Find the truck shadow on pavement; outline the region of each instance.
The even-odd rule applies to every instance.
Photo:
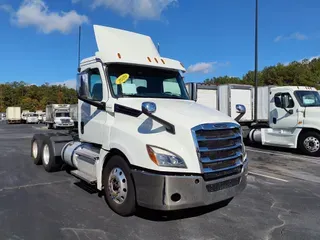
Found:
[[[227,206],[230,202],[232,200],[227,200],[229,201],[225,201],[203,207],[191,208],[183,210],[167,211],[163,211],[153,210],[141,207],[137,208],[136,216],[146,220],[153,221],[161,222],[178,220],[200,216],[210,212],[215,211],[222,208]]]

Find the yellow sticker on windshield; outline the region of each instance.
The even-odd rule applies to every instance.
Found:
[[[121,75],[117,78],[115,82],[117,85],[121,84],[125,82],[129,79],[129,74],[123,74]]]

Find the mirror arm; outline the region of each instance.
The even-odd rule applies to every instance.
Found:
[[[142,111],[143,113],[155,121],[163,125],[166,129],[166,131],[172,134],[175,134],[175,126],[172,124],[152,114],[147,112],[148,111]]]
[[[288,110],[284,107],[283,108],[287,113],[292,114],[293,114],[293,110],[292,109]]]
[[[246,114],[244,113],[240,113],[234,120],[238,122],[239,122],[239,120]]]
[[[78,99],[82,100],[84,102],[94,106],[98,108],[96,109],[102,110],[106,110],[106,103],[104,102],[96,102],[80,96],[78,96]]]

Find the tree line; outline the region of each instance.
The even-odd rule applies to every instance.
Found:
[[[258,83],[260,86],[271,85],[276,85],[280,86],[289,85],[295,85],[315,87],[318,89],[320,88],[320,58],[316,58],[310,61],[306,59],[300,62],[296,61],[292,62],[288,64],[282,64],[280,63],[274,66],[265,67],[262,71],[258,71]],[[212,84],[216,85],[227,84],[245,84],[254,85],[254,71],[248,71],[242,78],[236,77],[223,76],[219,77],[214,77],[210,79],[207,79],[203,82],[206,84]]]
[[[0,84],[0,112],[5,112],[7,107],[12,106],[19,106],[23,110],[35,111],[38,110],[45,110],[47,104],[57,103],[60,104],[68,103],[69,104],[73,104],[77,103],[77,99],[76,90],[68,88],[64,86],[50,85],[48,82],[40,86],[30,85],[24,82],[14,82]]]

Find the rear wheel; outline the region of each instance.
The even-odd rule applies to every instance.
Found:
[[[34,164],[39,165],[42,163],[41,152],[42,152],[43,144],[43,138],[40,136],[34,136],[31,142],[31,155],[33,159]]]
[[[49,138],[45,138],[47,139],[44,139],[42,151],[42,161],[44,168],[47,172],[52,172],[60,170],[62,166],[62,162],[60,158],[54,156],[54,151],[53,147]]]
[[[302,132],[299,138],[299,149],[304,153],[311,156],[320,156],[320,134],[316,132],[310,132],[312,131],[307,132]]]
[[[129,216],[135,213],[136,207],[135,189],[133,181],[131,176],[131,172],[129,167],[123,157],[116,155],[111,157],[106,166],[103,172],[103,181],[105,196],[107,202],[109,206],[113,211],[122,216]]]

